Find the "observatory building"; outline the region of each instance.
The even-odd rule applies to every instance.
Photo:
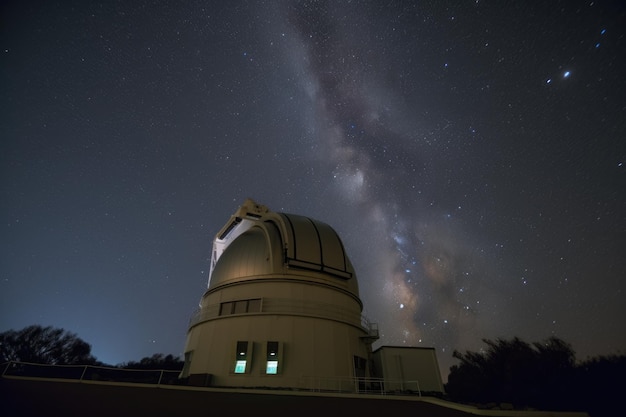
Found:
[[[433,349],[411,351],[383,349],[373,356],[372,343],[378,339],[378,328],[363,316],[356,274],[337,232],[325,223],[299,215],[272,212],[266,207],[247,199],[218,233],[214,241],[207,291],[202,296],[199,308],[190,321],[185,350],[185,363],[181,376],[194,385],[225,387],[260,387],[302,389],[316,388],[343,391],[357,391],[372,377],[381,377],[387,363],[399,364],[398,351],[414,358],[405,363],[415,363],[415,356],[426,358],[422,371],[429,374],[429,380],[435,381],[433,391],[444,391]],[[379,373],[374,368],[379,363]],[[394,352],[388,359],[387,352]]]

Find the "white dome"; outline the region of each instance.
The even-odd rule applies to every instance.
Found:
[[[231,285],[239,282],[259,279],[280,277],[284,279],[310,280],[327,284],[349,292],[355,297],[359,297],[357,280],[354,269],[335,230],[327,224],[307,217],[290,214],[269,212],[265,214],[248,229],[235,238],[226,248],[217,261],[211,275],[209,293],[225,285]]]

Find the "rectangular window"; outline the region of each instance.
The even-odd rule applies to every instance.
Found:
[[[236,301],[234,307],[234,314],[242,314],[247,312],[247,306],[248,302],[247,300],[243,300],[241,301]]]
[[[273,358],[271,357],[276,357],[278,353],[278,342],[274,341],[268,341],[267,343],[267,347],[268,359]]]
[[[266,347],[266,374],[278,374],[279,361],[281,361],[281,353],[280,343],[276,341],[268,341]]]
[[[266,370],[266,374],[277,374],[278,366],[278,361],[274,361],[268,360],[267,363]]]
[[[367,360],[365,358],[354,355],[353,357],[354,369],[355,377],[360,378],[365,377],[366,375]]]
[[[224,315],[228,315],[232,314],[233,306],[234,303],[232,302],[223,302],[220,307],[220,311],[219,315],[221,316]]]
[[[240,300],[220,303],[220,308],[219,315],[221,316],[235,314],[243,314],[253,312],[261,312],[261,299],[251,299],[247,300]]]
[[[236,363],[234,372],[239,374],[247,372],[246,371],[246,367],[247,361],[245,360],[237,360]]]
[[[247,365],[249,358],[250,360],[249,349],[250,345],[248,341],[238,341],[236,344],[234,373],[239,374],[247,373],[248,369]]]
[[[261,310],[261,299],[250,299],[248,305],[248,312],[260,312]]]

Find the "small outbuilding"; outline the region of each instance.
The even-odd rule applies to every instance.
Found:
[[[444,389],[435,349],[430,347],[381,346],[372,353],[373,370],[375,375],[385,381],[385,391],[412,391],[434,393],[443,393]]]

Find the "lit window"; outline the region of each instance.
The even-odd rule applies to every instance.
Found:
[[[246,365],[247,361],[245,360],[237,360],[236,363],[234,372],[237,373],[245,373],[246,371]]]
[[[242,374],[247,372],[247,361],[249,358],[249,343],[246,341],[238,341],[236,345],[236,350],[235,355],[236,357],[235,362],[234,373],[238,374]]]
[[[277,374],[278,368],[278,361],[272,360],[271,361],[267,361],[266,372],[266,374]]]
[[[280,359],[281,361],[280,354],[282,350],[280,348],[280,343],[276,341],[268,341],[266,347],[266,374],[278,374],[278,366]]]

